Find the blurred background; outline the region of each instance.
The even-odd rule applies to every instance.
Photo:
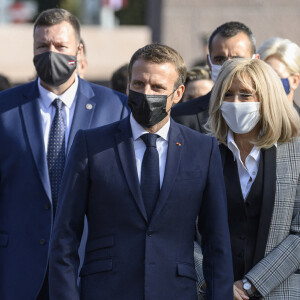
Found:
[[[207,48],[207,40],[212,31],[218,26],[227,21],[239,21],[244,23],[252,29],[257,41],[257,46],[270,37],[278,36],[289,39],[299,45],[300,41],[299,29],[300,25],[300,0],[165,0],[22,0],[0,0],[0,34],[1,40],[0,73],[8,77],[13,85],[23,83],[35,77],[35,70],[32,62],[33,56],[33,23],[37,15],[43,10],[48,8],[59,7],[67,9],[78,17],[82,25],[82,37],[84,41],[88,63],[85,79],[107,85],[114,71],[128,62],[134,51],[150,42],[158,42],[166,44],[176,49],[181,53],[189,68],[197,64],[202,64],[205,59]]]

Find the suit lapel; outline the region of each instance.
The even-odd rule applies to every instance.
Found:
[[[83,80],[79,79],[78,89],[76,97],[75,109],[69,136],[67,149],[67,153],[69,153],[73,141],[76,134],[79,129],[86,129],[90,128],[91,123],[95,108],[96,103],[90,99],[94,97],[94,93],[91,87]]]
[[[159,214],[163,208],[166,203],[168,197],[176,178],[179,168],[182,150],[184,146],[184,141],[183,137],[180,132],[178,125],[171,119],[169,134],[168,148],[167,153],[167,157],[163,182],[156,206],[154,210],[151,222],[151,224]]]
[[[43,138],[41,118],[40,115],[38,102],[39,96],[37,81],[31,84],[31,88],[24,95],[28,100],[21,106],[21,110],[23,115],[25,127],[27,135],[33,156],[36,166],[44,188],[49,200],[51,200],[51,193],[49,177]]]
[[[132,134],[130,125],[129,116],[120,122],[119,128],[120,132],[116,134],[115,139],[116,139],[117,147],[119,154],[120,159],[125,176],[129,187],[133,195],[133,197],[138,207],[146,222],[148,222],[147,214],[144,205],[137,172],[133,142]]]
[[[262,151],[264,165],[263,178],[264,185],[263,188],[263,196],[259,226],[257,236],[256,249],[254,257],[254,265],[258,263],[264,256],[267,242],[271,220],[274,206],[274,202],[276,189],[276,147],[275,146]]]

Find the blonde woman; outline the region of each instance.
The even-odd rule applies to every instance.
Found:
[[[267,40],[259,47],[258,52],[260,54],[260,58],[270,65],[274,69],[281,79],[283,85],[289,101],[293,104],[299,115],[300,113],[300,108],[294,101],[294,95],[295,91],[298,87],[300,82],[300,48],[298,45],[287,39],[282,38],[278,37],[274,37]]]
[[[239,300],[253,298],[279,300],[287,300],[300,299],[300,142],[299,138],[300,120],[296,112],[286,99],[285,93],[279,78],[272,68],[262,61],[255,59],[232,59],[224,64],[213,89],[210,106],[210,116],[209,121],[212,130],[219,142],[223,165],[223,171],[226,188],[228,208],[228,216],[231,240],[234,274],[234,299]],[[205,285],[201,280],[201,271],[200,275],[200,286],[204,289]]]

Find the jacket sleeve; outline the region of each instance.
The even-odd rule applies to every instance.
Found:
[[[77,284],[79,260],[78,249],[80,242],[83,229],[84,219],[87,204],[88,186],[88,162],[86,144],[83,131],[79,131],[75,139],[70,152],[63,177],[55,222],[50,246],[49,263],[49,277],[50,299],[60,300],[80,300]]]
[[[296,191],[296,196],[294,204],[292,220],[289,235],[276,247],[247,273],[245,277],[249,279],[262,296],[266,296],[274,289],[281,284],[291,275],[300,269],[300,178],[299,176]]]
[[[201,288],[205,281],[203,273],[203,269],[202,265],[203,261],[203,257],[201,248],[197,240],[194,243],[194,258],[195,268],[197,279],[197,283],[196,281],[197,286],[197,290],[198,298],[202,299],[201,298],[202,295],[204,299],[204,297],[205,291],[202,291]]]
[[[212,144],[210,159],[208,168],[207,181],[198,218],[198,227],[201,238],[201,247],[203,255],[203,274],[207,285],[206,292],[206,298],[210,300],[215,299],[233,299],[233,273],[231,251],[230,239],[227,215],[227,211],[226,194],[223,176],[220,153],[215,138],[211,138]]]

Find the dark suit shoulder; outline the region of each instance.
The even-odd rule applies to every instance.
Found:
[[[31,89],[36,87],[37,89],[37,85],[36,81],[34,81],[27,83],[23,84],[7,89],[0,92],[0,101],[5,101],[5,99],[9,99],[10,97],[15,95],[22,94],[26,91],[31,90]],[[11,101],[14,101],[16,99],[11,99]]]
[[[37,81],[33,81],[31,82],[7,89],[1,92],[0,93],[0,112],[8,111],[9,110],[16,107],[16,106],[24,104],[26,101],[30,101],[35,98],[37,97],[38,93]],[[33,95],[30,98],[29,95]]]
[[[95,94],[95,96],[101,95],[103,97],[108,97],[109,100],[112,100],[113,98],[118,99],[122,102],[125,103],[127,103],[127,97],[126,95],[119,92],[113,90],[107,87],[81,80],[90,86]],[[97,99],[97,100],[101,101],[101,98],[96,97]]]
[[[182,116],[187,115],[191,115],[196,114],[203,111],[208,110],[209,106],[209,102],[211,94],[212,93],[209,93],[205,95],[188,101],[183,103],[180,103],[173,107],[171,113],[172,117]]]

